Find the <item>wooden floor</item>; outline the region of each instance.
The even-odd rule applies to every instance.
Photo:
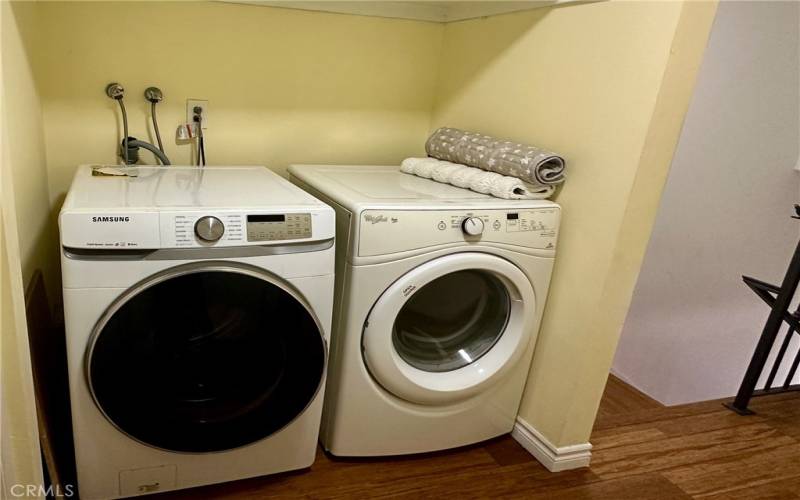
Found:
[[[800,392],[756,398],[750,407],[758,414],[742,417],[724,408],[719,401],[667,408],[612,377],[608,383],[591,441],[594,447],[591,467],[554,474],[549,472],[508,436],[482,444],[439,453],[400,458],[347,460],[335,459],[320,451],[311,470],[212,486],[157,496],[158,500],[211,498],[226,499],[277,498],[453,498],[457,499],[497,497],[540,499],[779,499],[800,498]]]

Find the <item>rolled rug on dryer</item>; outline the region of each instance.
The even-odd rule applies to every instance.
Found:
[[[450,183],[458,187],[469,189],[471,184],[475,181],[477,177],[481,176],[484,172],[483,170],[471,167],[467,167],[454,172],[450,180]]]
[[[435,198],[439,198],[443,191],[448,191],[451,186],[437,182],[433,182],[429,179],[425,179],[414,175],[403,175],[396,176],[397,179],[396,184],[397,189],[403,189],[423,194]]]
[[[525,182],[520,179],[514,177],[504,176],[497,174],[500,177],[492,182],[490,194],[496,197],[506,199],[546,199],[550,197],[554,194],[556,187],[551,185],[547,186],[535,185]]]
[[[400,167],[401,171],[408,173],[414,173],[418,165],[431,159],[427,157],[421,158],[415,157],[411,157],[403,160]]]
[[[415,175],[424,178],[429,179],[432,177],[434,168],[439,165],[440,161],[434,158],[424,157],[426,158],[406,158],[401,164],[401,171]]]
[[[499,174],[492,172],[481,171],[481,172],[471,177],[468,189],[484,194],[488,194],[491,195],[492,191],[492,187],[495,183],[500,181],[503,176]],[[472,167],[465,167],[466,168],[474,168]]]
[[[468,189],[481,193],[504,199],[546,199],[553,195],[555,191],[555,186],[550,186],[534,185],[523,181],[515,177],[505,176],[492,172],[488,172],[472,167],[462,165],[461,176],[468,175]]]
[[[405,173],[431,179],[437,182],[443,183],[504,199],[545,199],[551,196],[555,191],[555,186],[535,185],[525,182],[517,178],[486,171],[476,168],[434,159],[408,158],[401,163],[400,170]]]
[[[431,179],[441,183],[451,184],[451,180],[455,173],[465,167],[462,165],[456,164],[449,162],[436,160],[438,162],[433,169]]]
[[[443,127],[436,130],[428,139],[425,146],[427,154],[432,157],[522,179],[530,184],[557,185],[565,181],[565,163],[562,157],[552,152],[533,146],[499,139],[485,135],[452,128]]]

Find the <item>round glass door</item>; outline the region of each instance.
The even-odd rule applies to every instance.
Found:
[[[96,327],[86,356],[87,378],[97,406],[114,425],[129,436],[146,444],[167,450],[187,452],[211,452],[239,447],[267,437],[293,421],[310,404],[322,382],[325,365],[325,343],[320,326],[303,298],[288,285],[256,268],[239,264],[206,262],[178,267],[150,278],[129,290],[108,309]]]
[[[444,256],[425,263],[411,270],[392,283],[375,302],[365,323],[362,338],[362,350],[365,364],[374,380],[387,391],[407,401],[423,404],[446,404],[469,398],[488,387],[510,370],[532,344],[536,334],[534,326],[537,310],[533,286],[525,274],[511,262],[490,254],[465,252]]]
[[[504,332],[510,312],[510,299],[506,286],[493,274],[480,270],[461,270],[439,277],[426,284],[403,305],[394,323],[392,338],[394,348],[402,359],[413,367],[429,372],[443,372],[459,369],[477,360],[489,351]]]

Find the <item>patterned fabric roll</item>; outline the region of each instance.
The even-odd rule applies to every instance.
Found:
[[[438,128],[426,142],[426,151],[429,156],[439,159],[474,167],[508,176],[516,177],[530,184],[548,186],[562,184],[565,179],[565,163],[562,157],[551,152],[535,147],[509,141],[504,141],[485,135],[449,128]]]
[[[409,174],[485,194],[505,199],[547,199],[555,193],[555,186],[551,186],[537,184],[533,185],[515,177],[505,176],[494,172],[490,172],[477,168],[431,158],[407,158],[401,163],[400,171]]]

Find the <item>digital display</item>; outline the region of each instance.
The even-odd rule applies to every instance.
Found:
[[[267,214],[265,215],[247,215],[247,223],[270,222],[285,222],[285,214]]]
[[[508,213],[507,216],[507,220],[518,220],[519,216],[519,214],[517,213]]]
[[[247,216],[247,240],[251,242],[262,242],[308,238],[312,236],[312,222],[310,213],[288,213],[284,214],[252,214]]]

